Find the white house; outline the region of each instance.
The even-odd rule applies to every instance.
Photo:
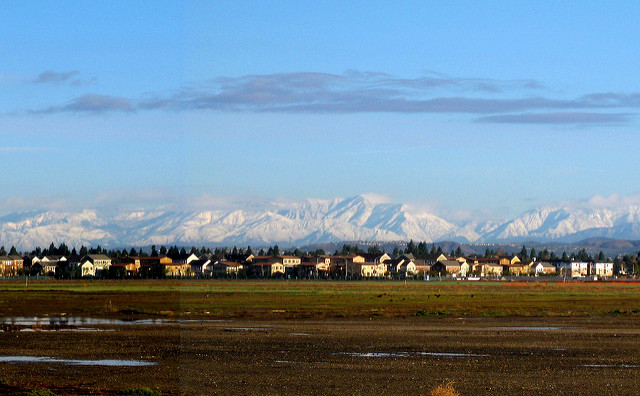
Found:
[[[111,258],[105,255],[101,254],[90,254],[85,256],[79,261],[78,265],[81,271],[81,276],[94,276],[101,275],[103,272],[108,271],[111,265]]]
[[[613,277],[613,263],[605,262],[593,262],[589,271],[589,274],[601,277]]]

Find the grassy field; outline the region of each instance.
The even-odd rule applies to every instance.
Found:
[[[81,316],[130,314],[176,316],[203,316],[215,318],[250,317],[263,318],[379,317],[428,316],[579,316],[602,315],[640,315],[640,284],[631,283],[491,282],[454,282],[348,281],[204,280],[178,281],[174,280],[96,281],[30,281],[28,285],[20,281],[5,280],[0,283],[0,314],[6,316],[56,314],[77,315]]]

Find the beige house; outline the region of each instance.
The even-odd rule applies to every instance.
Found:
[[[461,266],[460,261],[456,260],[449,260],[445,260],[437,261],[431,268],[431,272],[437,272],[435,273],[445,274],[456,275],[460,272]]]
[[[305,276],[316,276],[325,275],[329,272],[331,263],[330,257],[326,256],[312,257],[314,256],[306,256],[301,258],[301,262],[299,266],[300,271],[300,275]]]
[[[118,262],[112,262],[111,267],[118,268],[122,268],[126,276],[135,276],[139,274],[141,266],[141,258],[133,256],[126,256],[128,257],[123,257],[118,260]]]
[[[352,262],[347,265],[348,273],[354,275],[358,275],[362,277],[383,277],[386,272],[386,265],[369,262]]]
[[[228,261],[217,261],[213,266],[213,273],[217,275],[236,275],[245,267],[240,263]]]
[[[82,277],[89,276],[93,277],[101,275],[108,271],[111,265],[111,258],[105,255],[101,254],[90,254],[85,256],[80,260],[78,264],[80,268],[80,273]],[[43,258],[42,262],[44,267],[45,260]]]
[[[477,273],[481,276],[485,277],[498,276],[502,276],[503,272],[503,265],[489,262],[490,263],[482,263],[474,264],[473,268],[473,272]]]
[[[13,261],[10,257],[6,256],[0,256],[0,275],[5,276],[9,276],[13,275]]]
[[[592,275],[602,277],[613,277],[613,263],[605,262],[590,262],[590,268],[589,272],[591,276]]]
[[[552,264],[548,262],[534,262],[531,267],[531,271],[530,273],[537,276],[540,275],[548,275],[555,274],[556,272],[556,267]]]
[[[517,263],[515,264],[503,265],[503,273],[505,270],[508,274],[521,276],[530,274],[532,263],[527,264],[521,263]]]
[[[259,276],[271,276],[284,275],[285,271],[284,264],[274,261],[269,262],[255,262],[251,265],[250,269],[254,275]]]

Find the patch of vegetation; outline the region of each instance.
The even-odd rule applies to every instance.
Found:
[[[151,388],[129,388],[118,392],[119,395],[123,395],[144,396],[158,396],[162,395],[162,393],[158,391],[150,389]]]
[[[438,316],[445,315],[447,314],[443,311],[437,311],[439,310],[433,311],[428,311],[423,309],[423,310],[418,311],[416,312],[416,316]]]
[[[609,312],[609,314],[614,315],[629,315],[640,314],[640,309],[626,310],[615,309],[615,310]]]
[[[56,396],[58,395],[54,392],[50,390],[46,389],[38,389],[34,390],[25,392],[22,393],[22,396]]]
[[[439,385],[435,388],[430,391],[428,395],[431,396],[459,396],[460,394],[455,389],[453,385],[453,383],[449,383],[444,385]]]
[[[125,315],[137,315],[177,317],[199,313],[208,317],[231,318],[250,318],[281,317],[285,318],[370,317],[376,312],[385,317],[432,316],[553,316],[640,315],[640,283],[622,282],[618,283],[507,282],[414,281],[405,283],[400,281],[343,281],[333,280],[311,281],[249,280],[230,281],[226,280],[141,280],[133,282],[128,280],[96,280],[83,286],[84,281],[66,280],[45,280],[29,283],[28,293],[24,293],[25,285],[17,280],[3,280],[0,284],[4,304],[0,304],[0,315],[12,316],[11,307],[19,304],[25,308],[24,315],[37,316],[54,312],[74,312],[82,316]]]
[[[0,385],[6,385],[8,384],[8,380],[5,378],[0,378]]]

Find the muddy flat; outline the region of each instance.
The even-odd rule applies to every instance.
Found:
[[[438,385],[450,383],[463,395],[573,395],[577,394],[636,395],[640,388],[640,284],[568,284],[432,283],[356,282],[178,281],[32,282],[27,285],[9,281],[0,285],[0,394],[14,394],[47,389],[59,395],[114,395],[146,388],[167,395],[263,395],[426,394]]]
[[[439,384],[453,382],[456,389],[464,395],[598,394],[637,395],[640,379],[640,320],[628,317],[552,318],[433,318],[415,317],[374,319],[272,320],[233,319],[228,321],[191,321],[168,324],[91,324],[92,331],[33,330],[14,329],[0,333],[0,368],[6,393],[35,389],[49,389],[58,394],[116,394],[126,389],[146,387],[168,394],[425,394]],[[30,360],[23,357],[46,357],[50,360]],[[101,361],[116,362],[105,366]],[[145,362],[141,366],[130,362]]]

